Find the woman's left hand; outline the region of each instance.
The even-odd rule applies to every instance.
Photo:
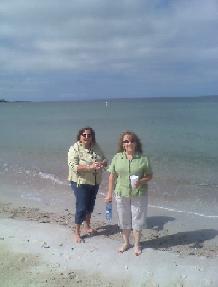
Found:
[[[141,183],[139,179],[135,184],[135,188],[139,188],[141,185]]]
[[[95,169],[98,170],[103,168],[103,166],[101,162],[96,162],[94,163],[95,165]]]
[[[137,188],[143,185],[144,184],[145,184],[152,179],[152,175],[147,175],[137,181],[135,187]]]
[[[101,169],[107,166],[107,162],[105,161],[101,161],[103,162],[95,162],[96,168],[97,169]]]

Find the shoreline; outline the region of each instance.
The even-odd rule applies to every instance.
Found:
[[[31,200],[33,204],[37,205],[37,200],[40,205],[40,199],[50,201],[49,195],[47,198],[41,193],[47,189],[57,189],[56,193],[58,194],[58,190],[63,192],[70,191],[69,183],[66,178],[63,178],[63,175],[59,177],[57,175],[38,170],[38,171],[23,170],[18,172],[16,172],[19,167],[10,169],[6,166],[0,174],[1,184],[2,187],[6,186],[7,192],[12,193],[12,201],[15,194],[13,190],[13,184],[11,184],[11,178],[13,173],[13,181],[15,181],[19,189],[20,196],[25,200]],[[167,191],[167,186],[162,187],[165,192],[161,192],[160,187],[161,183],[154,180],[149,184],[149,207],[152,208],[162,209],[170,212],[181,213],[185,215],[194,215],[199,217],[212,218],[218,218],[217,206],[216,205],[217,200],[215,196],[214,201],[208,198],[197,202],[197,204],[193,206],[192,201],[197,199],[191,197],[191,195],[187,201],[187,197],[179,197],[179,194],[176,196]],[[103,175],[102,185],[101,183],[99,193],[103,197],[108,185],[108,174],[105,172]],[[0,191],[0,195],[4,198],[5,194]],[[217,186],[215,186],[216,191]],[[7,200],[8,195],[6,197]]]
[[[143,249],[150,248],[155,250],[172,252],[182,255],[204,256],[213,258],[218,256],[218,230],[214,229],[217,221],[213,220],[209,223],[207,219],[199,224],[197,218],[188,218],[188,214],[185,219],[177,216],[171,212],[167,214],[161,213],[153,210],[153,214],[147,217],[147,228],[142,231],[142,237],[141,241]],[[40,224],[56,224],[60,226],[63,226],[73,234],[74,228],[74,215],[72,211],[67,208],[60,212],[53,212],[40,210],[40,208],[34,208],[22,206],[13,207],[11,203],[0,203],[0,219],[12,219],[24,221],[36,222]],[[104,219],[104,215],[99,210],[99,201],[103,201],[99,197],[96,209],[98,209],[93,213],[92,220],[92,225],[98,232],[97,236],[101,235],[115,241],[121,241],[120,231],[115,219],[116,215],[113,215],[113,220],[110,224]],[[184,224],[184,220],[186,220],[189,219],[189,224]],[[82,234],[83,240],[88,236]],[[212,243],[208,242],[206,242],[211,240]]]
[[[212,218],[212,219],[214,218],[218,218],[218,215],[208,215],[198,212],[197,212],[182,210],[170,207],[167,207],[152,205],[150,203],[149,207],[153,208],[162,209],[170,212],[181,213],[188,215],[191,215],[200,217],[209,218],[207,219]]]

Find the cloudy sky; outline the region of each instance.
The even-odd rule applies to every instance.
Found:
[[[211,95],[218,94],[218,0],[72,0],[0,0],[0,97],[9,100],[64,100],[102,98],[137,97],[191,96]]]

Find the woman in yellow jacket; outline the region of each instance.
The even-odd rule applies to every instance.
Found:
[[[68,180],[69,180],[76,199],[75,225],[75,241],[80,244],[81,240],[80,229],[83,220],[85,224],[84,226],[87,233],[95,232],[90,223],[91,219],[91,214],[93,211],[95,204],[96,197],[99,187],[101,181],[102,169],[106,167],[107,163],[106,159],[102,151],[99,146],[96,142],[95,135],[95,131],[90,127],[87,127],[80,129],[77,135],[77,140],[70,148],[68,154],[68,159],[69,173]]]

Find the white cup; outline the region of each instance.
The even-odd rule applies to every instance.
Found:
[[[131,175],[130,178],[132,188],[137,188],[135,186],[137,181],[138,181],[139,176],[133,175]]]

